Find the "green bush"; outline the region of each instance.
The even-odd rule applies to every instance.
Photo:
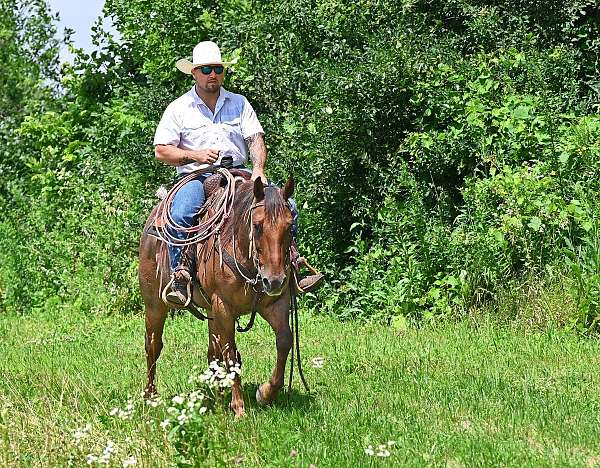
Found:
[[[245,94],[255,107],[267,133],[270,178],[282,183],[292,173],[298,182],[302,251],[327,273],[328,285],[307,305],[343,317],[401,321],[469,313],[475,307],[498,300],[511,285],[526,284],[533,278],[562,279],[580,306],[574,322],[588,328],[596,322],[597,287],[583,288],[584,281],[594,282],[594,230],[597,225],[600,124],[598,113],[598,9],[592,1],[562,2],[413,1],[365,0],[354,2],[293,0],[289,2],[238,0],[196,2],[192,7],[175,0],[154,2],[107,0],[104,10],[120,31],[120,40],[95,27],[96,51],[89,55],[79,51],[74,64],[63,67],[58,77],[54,21],[44,2],[35,2],[31,14],[19,20],[20,0],[5,4],[1,38],[6,66],[2,72],[0,109],[6,118],[0,124],[0,288],[3,308],[26,311],[50,301],[69,302],[90,311],[128,311],[140,307],[135,281],[137,239],[157,186],[173,177],[170,170],[155,163],[151,143],[154,129],[167,103],[190,87],[193,82],[175,69],[174,60],[188,55],[197,41],[216,38],[227,56],[240,58],[226,78],[227,88]],[[26,70],[28,87],[14,84],[24,62],[43,64]]]

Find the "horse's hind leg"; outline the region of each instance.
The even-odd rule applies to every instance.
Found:
[[[273,402],[276,397],[279,390],[283,387],[285,374],[285,367],[289,352],[292,346],[293,340],[289,324],[289,294],[284,296],[262,313],[263,316],[271,326],[276,335],[277,362],[269,381],[259,386],[256,393],[257,402],[261,405],[267,405]]]
[[[163,346],[162,337],[165,322],[168,312],[168,308],[158,299],[150,304],[146,304],[146,309],[145,324],[146,328],[145,339],[145,347],[147,363],[147,382],[144,392],[145,397],[149,398],[157,393],[155,384],[156,364],[161,352]]]
[[[160,244],[158,240],[146,234],[151,222],[154,218],[157,208],[155,207],[146,223],[140,242],[139,253],[139,265],[138,276],[140,289],[145,305],[145,324],[146,328],[145,339],[145,347],[147,363],[147,383],[145,387],[144,394],[147,398],[156,393],[155,379],[156,369],[156,363],[160,355],[163,346],[162,337],[165,322],[168,312],[168,308],[160,298],[160,289],[168,274],[169,270],[168,259],[165,245]]]

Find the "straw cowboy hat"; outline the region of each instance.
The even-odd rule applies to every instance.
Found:
[[[203,65],[218,65],[229,66],[235,64],[237,60],[226,62],[222,61],[220,50],[216,43],[209,41],[204,41],[199,43],[194,47],[193,52],[192,62],[186,59],[181,59],[176,62],[176,66],[182,73],[191,74],[192,70],[197,67]]]

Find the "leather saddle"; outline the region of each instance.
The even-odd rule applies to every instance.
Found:
[[[220,188],[225,186],[227,182],[226,178],[222,174],[218,173],[214,173],[205,180],[203,185],[205,193],[205,199],[207,199],[212,195]],[[240,177],[246,180],[250,180],[251,174],[248,170],[232,168],[228,171],[235,177]]]
[[[205,193],[205,200],[206,200],[221,188],[226,186],[228,180],[221,174],[215,171],[215,173],[206,178],[203,184]],[[251,177],[251,172],[245,169],[233,168],[228,168],[229,172],[235,177],[239,177],[249,181]],[[159,218],[155,218],[152,224],[147,231],[148,234],[158,237],[157,228],[164,228],[164,220]]]

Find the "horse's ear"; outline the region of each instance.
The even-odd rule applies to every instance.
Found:
[[[289,198],[293,196],[293,195],[295,184],[293,176],[290,176],[283,189],[283,196],[284,200],[288,200]]]
[[[264,186],[261,178],[257,177],[254,182],[254,197],[256,202],[262,202],[264,199]]]

